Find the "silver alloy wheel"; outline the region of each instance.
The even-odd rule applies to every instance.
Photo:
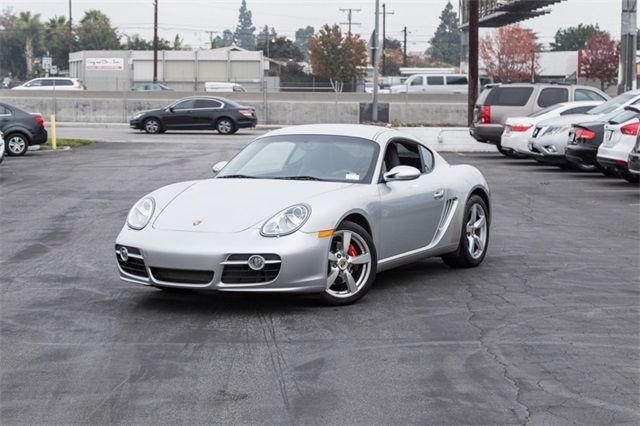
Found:
[[[14,155],[19,155],[23,153],[28,147],[25,139],[22,136],[17,135],[10,137],[7,142],[7,146],[10,153]]]
[[[339,230],[335,232],[328,255],[328,270],[326,292],[335,297],[340,298],[345,298],[350,297],[360,291],[368,279],[371,271],[371,253],[369,247],[363,237],[354,232],[346,230]],[[357,252],[357,256],[350,256],[348,252],[350,247]]]
[[[218,131],[223,134],[227,134],[231,132],[233,128],[233,125],[230,120],[224,119],[223,119],[218,122],[217,127]]]
[[[156,133],[160,130],[160,126],[159,122],[155,119],[149,119],[145,121],[145,130],[149,133]]]
[[[480,258],[484,252],[487,240],[487,227],[486,212],[480,203],[474,203],[470,209],[468,221],[466,225],[466,235],[468,242],[468,249],[470,256],[474,259]]]

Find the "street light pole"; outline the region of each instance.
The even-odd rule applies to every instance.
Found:
[[[470,127],[473,122],[473,117],[478,94],[478,88],[479,74],[478,70],[479,24],[479,0],[468,0],[469,26],[468,64],[469,70],[468,110],[468,124]]]
[[[373,46],[372,51],[374,77],[373,86],[372,116],[372,121],[378,121],[378,86],[379,76],[377,59],[378,53],[378,48],[379,40],[378,42],[379,26],[379,0],[375,0],[375,27],[373,41]]]
[[[154,27],[153,50],[153,82],[156,83],[158,78],[157,73],[158,49],[158,0],[154,0]]]
[[[69,56],[73,48],[73,37],[72,16],[72,0],[69,0],[69,10],[68,31],[68,48]]]

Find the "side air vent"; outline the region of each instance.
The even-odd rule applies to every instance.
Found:
[[[451,198],[453,199],[448,199],[445,203],[439,224],[433,239],[430,245],[436,244],[440,239],[448,227],[455,213],[458,202],[457,198]]]

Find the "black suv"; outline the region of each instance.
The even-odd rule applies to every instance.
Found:
[[[6,154],[10,156],[20,156],[26,153],[30,145],[39,145],[45,143],[48,138],[48,134],[45,128],[45,121],[42,115],[29,113],[6,103],[0,101],[0,130],[4,135]]]
[[[191,97],[179,100],[164,108],[137,113],[130,119],[130,126],[135,129],[143,130],[149,133],[162,133],[168,130],[216,130],[221,134],[233,134],[240,128],[256,127],[257,121],[254,107],[243,106],[230,100],[219,97],[204,97]]]

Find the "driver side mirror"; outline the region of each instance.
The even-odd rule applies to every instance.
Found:
[[[168,108],[169,112],[173,113],[175,109],[174,108],[173,106]]]
[[[414,167],[404,165],[400,165],[393,168],[382,176],[385,182],[398,181],[404,181],[417,179],[421,175],[421,171]]]
[[[214,175],[218,174],[228,163],[228,161],[221,161],[217,163],[212,167],[212,171]]]

